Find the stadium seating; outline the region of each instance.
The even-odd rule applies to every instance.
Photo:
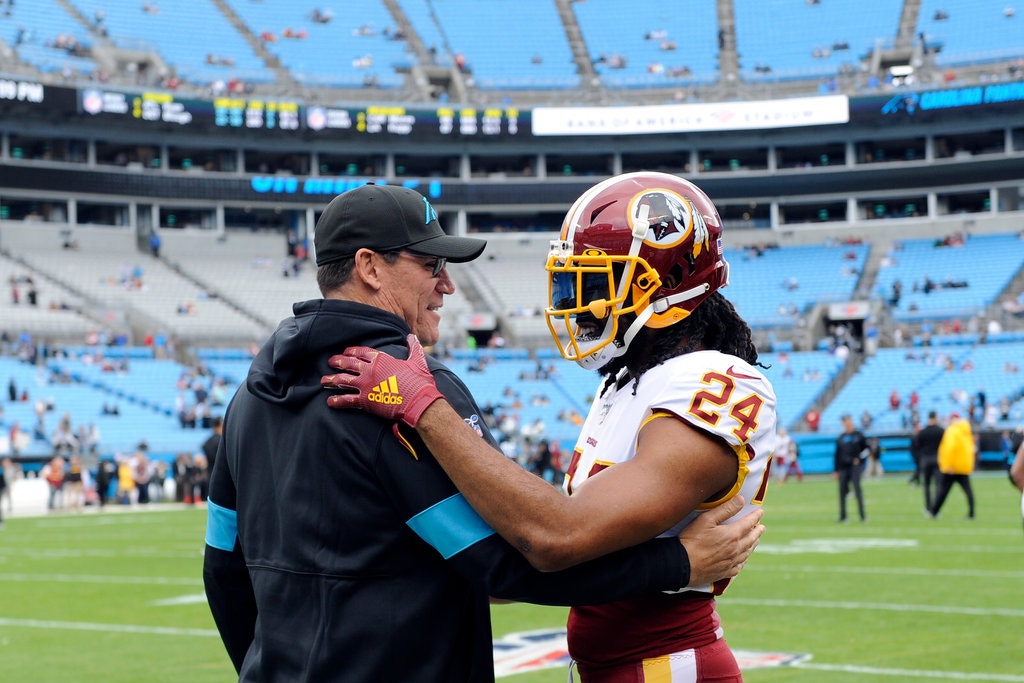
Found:
[[[5,15],[0,22],[0,38],[17,51],[18,58],[45,72],[61,72],[68,69],[80,76],[86,77],[96,69],[96,64],[91,58],[75,53],[66,46],[79,45],[86,50],[92,45],[95,39],[85,27],[68,14],[57,0],[34,0],[30,2],[10,3],[5,9]]]
[[[173,67],[179,77],[190,82],[205,84],[237,78],[250,82],[273,82],[273,75],[239,31],[211,0],[158,0],[143,4],[136,0],[68,0],[82,15],[91,19],[101,11],[109,40],[117,47],[128,50],[145,50],[158,52],[165,63]],[[220,63],[209,64],[210,55],[216,60],[231,60],[231,66]],[[146,4],[155,7],[156,11],[147,12],[142,7]]]
[[[816,303],[839,302],[853,300],[870,248],[863,244],[823,244],[791,246],[781,249],[751,249],[727,252],[726,257],[735,267],[730,284],[723,292],[752,327],[756,329],[793,327]]]
[[[247,0],[237,0],[229,4],[256,36],[269,35],[274,37],[274,41],[263,41],[267,50],[278,58],[296,80],[304,84],[339,87],[360,87],[371,77],[379,88],[395,87],[401,84],[401,75],[395,71],[395,65],[410,62],[404,41],[392,39],[394,23],[384,4],[378,0],[348,4],[326,23],[312,21],[311,16],[313,5],[267,3],[254,3]],[[283,34],[288,29],[305,35],[301,38],[290,38]]]
[[[806,3],[782,0],[735,0],[736,28],[736,41],[741,57],[741,73],[745,80],[770,80],[814,76],[834,76],[843,63],[856,65],[862,57],[873,49],[878,39],[890,45],[897,32],[903,0],[875,0],[868,11],[851,11],[849,4],[834,2]],[[849,48],[836,50],[834,46],[846,43]],[[770,67],[770,72],[758,71],[757,66]]]
[[[893,312],[894,318],[901,321],[935,320],[953,318],[969,318],[996,301],[1024,263],[1024,241],[1014,234],[972,236],[956,246],[941,246],[942,240],[934,238],[901,241],[893,252],[888,266],[880,270],[875,285],[876,294],[885,299],[891,298],[894,282],[901,282],[902,295]],[[934,288],[925,293],[926,279],[934,283]]]
[[[659,3],[625,3],[614,0],[590,0],[572,4],[593,62],[605,85],[612,88],[625,87],[677,86],[682,83],[709,82],[717,78],[718,26],[715,2],[688,3],[684,10]],[[686,74],[672,75],[672,68],[687,69]],[[625,60],[620,66],[613,60],[616,54]]]
[[[1008,7],[1013,8],[1014,3],[1006,0],[922,0],[918,28],[927,43],[941,44],[941,49],[936,56],[936,63],[947,66],[983,62],[1021,57],[1022,40],[1021,16],[1004,17],[1004,10]],[[947,19],[935,19],[938,11],[946,12]],[[1017,8],[1024,13],[1024,7]]]
[[[401,5],[413,27],[429,47],[435,47],[442,63],[448,62],[453,56],[461,54],[466,60],[465,69],[472,77],[474,84],[481,89],[550,88],[574,88],[579,81],[565,33],[554,2],[517,2],[513,0],[493,0],[484,3],[473,0],[402,0]]]
[[[76,292],[95,309],[125,312],[131,310],[150,319],[153,333],[175,331],[195,339],[262,339],[267,332],[260,324],[219,298],[217,294],[176,272],[165,263],[138,251],[134,238],[124,230],[113,228],[79,228],[75,231],[76,249],[60,249],[61,237],[59,228],[41,224],[5,231],[5,247],[17,252],[33,271]]]
[[[970,399],[980,390],[984,390],[988,403],[997,404],[1005,398],[1015,405],[1024,393],[1024,375],[1007,370],[1007,363],[1019,365],[1024,358],[1024,346],[1019,341],[986,345],[903,348],[885,348],[868,358],[856,374],[848,380],[822,413],[822,431],[838,431],[842,414],[849,413],[858,418],[865,409],[872,415],[872,429],[880,432],[908,430],[910,426],[909,396],[913,391],[918,394],[918,411],[921,422],[932,409],[944,417],[953,412],[968,413]],[[1011,409],[1011,420],[997,420],[996,427],[1014,427],[1019,420],[1019,406]],[[902,400],[901,409],[893,410],[889,405],[889,395],[895,388]]]

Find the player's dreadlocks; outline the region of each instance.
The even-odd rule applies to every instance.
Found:
[[[615,382],[620,370],[628,367],[633,379],[633,394],[635,395],[639,379],[644,373],[671,358],[698,350],[715,350],[738,357],[753,365],[768,367],[758,362],[758,352],[753,341],[750,327],[740,316],[731,302],[719,292],[715,292],[704,301],[684,320],[670,327],[658,330],[645,328],[623,356],[614,359],[599,371],[607,377],[601,389],[602,396]]]

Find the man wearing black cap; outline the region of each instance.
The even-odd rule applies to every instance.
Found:
[[[863,433],[856,429],[852,416],[845,413],[842,417],[843,431],[837,438],[834,456],[834,469],[839,485],[839,515],[838,522],[843,523],[847,522],[846,502],[851,486],[855,495],[861,522],[867,522],[861,485],[861,479],[866,458],[869,452],[868,444]]]
[[[402,430],[367,413],[331,414],[320,387],[329,356],[348,346],[365,345],[405,357],[410,343],[436,344],[443,298],[456,290],[445,266],[478,258],[486,244],[480,239],[446,236],[428,199],[408,188],[368,185],[335,197],[317,222],[315,237],[317,281],[324,298],[298,303],[254,359],[248,377],[227,408],[209,496],[204,581],[211,610],[240,680],[490,682],[494,675],[488,596],[548,604],[599,603],[736,575],[760,535],[759,516],[729,526],[713,526],[741,509],[725,505],[680,538],[659,539],[558,572],[540,573],[474,513],[412,429]],[[451,371],[431,357],[426,362],[440,393],[491,445],[496,446],[469,391]],[[432,397],[403,394],[393,376],[373,389],[374,399],[383,403],[431,401]]]

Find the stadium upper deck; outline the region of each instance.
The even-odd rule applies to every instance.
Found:
[[[128,87],[164,88],[196,94],[230,90],[322,102],[456,102],[476,105],[564,103],[568,91],[573,101],[598,104],[749,99],[830,92],[859,94],[908,80],[924,85],[981,82],[1017,77],[1024,70],[1021,18],[1005,0],[873,0],[851,9],[847,3],[786,0],[717,0],[673,8],[652,0],[624,3],[613,0],[538,0],[534,2],[455,0],[375,0],[348,5],[337,13],[318,5],[257,3],[245,0],[36,0],[30,3],[3,2],[0,18],[0,70],[53,83],[95,81]]]

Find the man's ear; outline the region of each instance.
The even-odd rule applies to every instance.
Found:
[[[353,276],[361,282],[367,287],[375,291],[379,291],[383,284],[379,270],[380,265],[384,262],[382,257],[377,253],[369,249],[364,248],[357,251],[354,258],[353,272]]]

